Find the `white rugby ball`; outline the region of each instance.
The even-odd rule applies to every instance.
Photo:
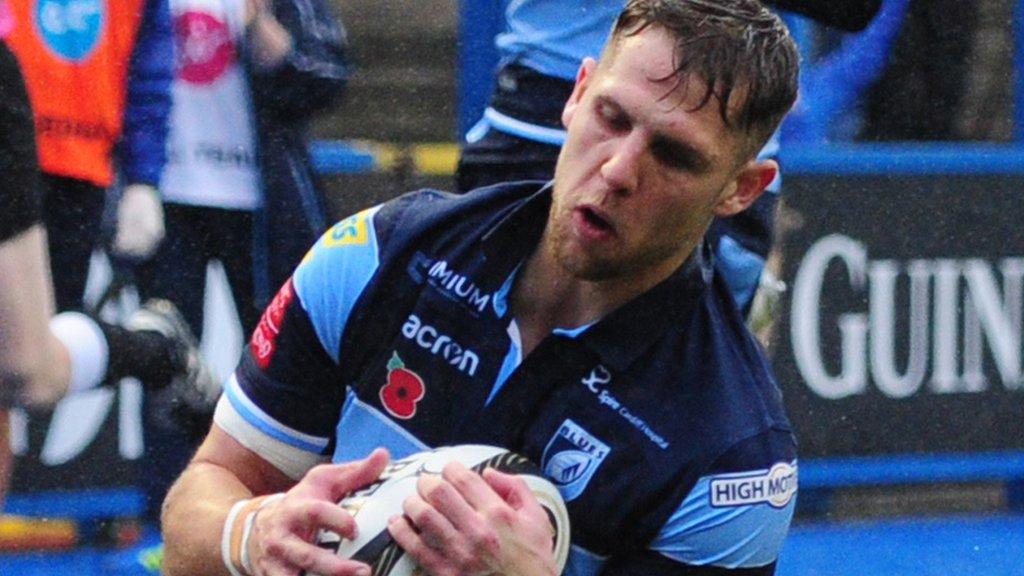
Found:
[[[358,527],[358,537],[353,540],[344,539],[332,531],[320,530],[317,540],[317,546],[335,551],[338,555],[368,563],[372,568],[372,576],[410,576],[422,573],[412,559],[395,543],[387,529],[388,519],[401,513],[404,499],[416,493],[416,480],[422,474],[440,474],[445,464],[456,461],[479,473],[487,468],[518,475],[524,480],[548,515],[555,530],[552,545],[559,573],[564,568],[570,545],[570,530],[567,509],[556,487],[543,476],[539,468],[523,456],[502,448],[483,445],[458,445],[421,452],[390,463],[377,481],[348,495],[338,503],[354,517]]]

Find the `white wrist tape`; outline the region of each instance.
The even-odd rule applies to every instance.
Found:
[[[226,519],[222,533],[221,546],[222,561],[229,571],[232,576],[245,576],[236,568],[232,558],[232,544],[234,529],[238,517],[241,510],[249,504],[252,500],[240,500],[233,505]]]
[[[252,576],[252,568],[248,553],[248,543],[257,514],[263,507],[284,497],[282,493],[241,500],[233,505],[225,521],[221,541],[221,549],[222,561],[232,576]]]

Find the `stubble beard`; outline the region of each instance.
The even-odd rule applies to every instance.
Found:
[[[683,263],[693,248],[684,252],[677,248],[688,243],[681,239],[675,244],[669,243],[652,246],[647,250],[639,254],[615,253],[599,249],[584,250],[577,239],[571,232],[569,225],[555,226],[549,242],[549,248],[554,259],[570,277],[587,282],[634,283],[643,283],[647,281],[648,272],[661,269],[671,272],[665,265],[671,261],[673,270]]]
[[[553,258],[570,277],[580,280],[591,282],[605,281],[622,277],[628,272],[629,265],[607,254],[602,254],[600,249],[585,250],[578,239],[571,233],[571,225],[567,218],[553,228],[549,241],[549,249]]]

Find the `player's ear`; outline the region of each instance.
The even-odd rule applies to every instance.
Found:
[[[568,128],[570,122],[582,99],[583,95],[596,68],[597,63],[593,58],[588,57],[583,60],[577,73],[576,79],[573,91],[563,109],[562,115],[561,119],[564,127]]]
[[[714,212],[717,217],[731,216],[744,210],[756,201],[778,174],[779,166],[774,160],[752,160],[740,169],[735,178],[727,187],[715,208]]]

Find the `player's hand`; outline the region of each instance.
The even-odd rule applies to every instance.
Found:
[[[546,513],[522,479],[490,469],[479,475],[459,463],[450,463],[445,466],[441,475],[423,475],[418,480],[418,494],[407,499],[403,507],[405,515],[390,519],[389,530],[396,542],[430,574],[437,576],[500,574],[504,576],[544,576],[557,574],[552,545],[553,529]]]
[[[245,22],[247,28],[252,25],[257,18],[270,14],[272,14],[269,0],[245,0]]]
[[[118,204],[116,232],[112,247],[115,255],[133,259],[146,259],[152,256],[163,239],[165,234],[163,206],[157,190],[148,184],[131,184],[126,187]]]
[[[258,69],[270,69],[277,65],[291,52],[293,45],[293,39],[290,33],[278,20],[274,14],[271,0],[246,0],[245,17],[247,35],[249,42],[252,59]]]
[[[254,576],[294,576],[304,570],[325,576],[370,576],[370,568],[366,564],[342,558],[330,551],[321,549],[313,543],[320,528],[333,531],[346,538],[354,538],[356,534],[355,520],[336,503],[345,495],[370,483],[379,477],[389,459],[387,451],[378,448],[367,459],[341,464],[321,465],[313,468],[281,499],[268,505],[256,514],[248,544],[248,553]]]

